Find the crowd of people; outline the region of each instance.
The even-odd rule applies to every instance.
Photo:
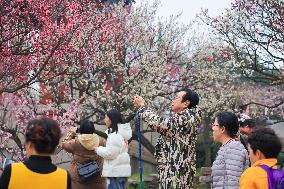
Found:
[[[131,175],[130,157],[128,153],[128,142],[132,135],[132,130],[129,123],[124,123],[121,113],[114,109],[110,109],[105,116],[105,121],[107,140],[95,134],[94,123],[88,120],[83,120],[78,127],[71,127],[62,141],[62,148],[73,155],[68,171],[61,168],[52,163],[51,157],[59,143],[61,136],[61,131],[58,123],[50,118],[42,117],[31,120],[28,124],[25,134],[25,146],[27,158],[24,162],[13,163],[6,166],[0,178],[0,189],[19,189],[23,188],[48,189],[52,188],[63,189],[69,188],[82,189],[126,189],[127,178]],[[256,129],[255,124],[249,114],[249,106],[241,106],[241,112],[238,116],[231,112],[218,112],[214,118],[212,126],[213,140],[222,144],[212,165],[212,189],[232,189],[236,188],[247,189],[267,189],[272,187],[271,170],[276,169],[277,158],[282,148],[280,140],[273,130],[266,128]],[[171,107],[172,113],[168,118],[162,118],[146,105],[145,100],[140,96],[134,96],[133,103],[140,115],[142,120],[146,122],[149,127],[160,134],[155,147],[155,156],[157,163],[160,189],[194,189],[194,177],[196,173],[196,152],[197,128],[201,123],[201,112],[198,107],[199,97],[197,93],[189,89],[180,89],[172,101]]]

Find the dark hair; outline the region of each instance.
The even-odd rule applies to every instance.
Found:
[[[109,117],[111,121],[111,125],[110,129],[112,130],[109,130],[109,134],[111,131],[111,133],[116,132],[117,134],[118,128],[118,124],[121,123],[122,123],[122,116],[120,112],[115,109],[112,109],[110,110],[105,114]]]
[[[93,134],[95,130],[94,123],[92,121],[86,120],[82,120],[80,123],[80,128],[79,126],[78,132],[81,134]]]
[[[255,154],[257,150],[258,150],[264,154],[265,158],[277,158],[282,148],[282,146],[281,142],[279,138],[272,129],[268,128],[259,128],[252,132],[252,133],[248,138],[248,142],[254,154]]]
[[[221,112],[217,114],[215,118],[216,118],[218,123],[220,127],[225,127],[225,129],[227,133],[230,137],[235,137],[238,132],[239,128],[238,118],[237,117],[234,113],[230,112]]]
[[[34,119],[29,121],[25,135],[25,138],[26,142],[30,142],[33,143],[35,148],[36,152],[41,153],[45,153],[49,154],[53,153],[56,147],[59,143],[59,142],[61,135],[61,131],[58,122],[50,118],[45,117],[41,117],[41,118]]]
[[[240,127],[243,127],[248,126],[250,128],[254,128],[255,126],[255,122],[251,119],[246,119],[243,121],[239,121]]]
[[[199,103],[199,97],[197,93],[187,88],[183,88],[179,90],[176,92],[180,92],[183,91],[187,93],[183,96],[182,101],[182,102],[189,101],[190,103],[188,107],[187,107],[188,109],[195,108]]]

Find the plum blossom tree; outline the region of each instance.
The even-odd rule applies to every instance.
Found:
[[[83,5],[72,1],[72,3],[67,5],[67,11],[61,11],[62,15],[53,28],[55,36],[48,38],[41,27],[36,38],[36,46],[29,49],[28,53],[10,57],[16,57],[18,62],[22,63],[30,57],[37,65],[32,72],[27,68],[11,74],[10,80],[1,91],[14,92],[11,94],[3,93],[1,105],[3,112],[0,125],[1,139],[0,153],[8,152],[18,159],[23,158],[23,130],[28,120],[36,116],[43,115],[51,116],[59,121],[64,132],[71,125],[75,125],[81,120],[87,118],[93,119],[97,124],[101,124],[105,113],[110,108],[116,108],[124,114],[128,121],[133,119],[133,111],[132,100],[135,93],[144,96],[149,105],[161,112],[169,112],[169,103],[176,89],[185,86],[197,90],[201,98],[201,107],[203,114],[204,139],[209,150],[206,152],[207,164],[210,164],[210,148],[211,142],[209,137],[211,118],[216,111],[227,110],[234,110],[238,105],[241,95],[248,96],[240,91],[239,74],[235,72],[234,66],[237,61],[231,52],[231,48],[224,48],[222,42],[215,40],[210,43],[194,37],[186,41],[185,36],[191,27],[178,24],[177,17],[172,17],[167,20],[155,20],[158,4],[148,5],[126,9],[121,5],[110,7],[104,11],[90,2],[82,1]],[[24,87],[34,82],[39,82],[45,86],[39,92],[38,100],[29,89],[17,90]],[[151,142],[145,137],[151,130],[143,126],[142,135],[142,144],[153,154],[154,148]],[[54,47],[55,42],[60,42],[48,60],[46,52]],[[17,79],[17,75],[22,76],[29,73],[33,75],[27,80]],[[133,124],[133,140],[137,139],[137,127]],[[8,113],[15,116],[14,122],[9,122]],[[23,35],[23,39],[30,42],[32,38],[27,35]],[[85,17],[75,11],[87,12]],[[0,73],[8,74],[12,67]],[[98,11],[89,12],[88,6]],[[48,97],[44,102],[40,100],[47,95]],[[71,16],[71,21],[64,21]],[[24,41],[18,46],[22,48]],[[54,15],[60,15],[56,11]],[[69,29],[67,26],[72,23]],[[3,44],[8,46],[8,42]]]
[[[239,64],[239,67],[243,75],[254,80],[254,81],[267,83],[273,85],[283,85],[284,81],[284,72],[283,37],[284,32],[283,21],[284,17],[283,6],[283,1],[279,0],[272,1],[268,0],[235,0],[232,4],[231,8],[218,17],[214,18],[209,17],[205,10],[201,17],[204,22],[213,28],[216,35],[227,44],[229,49],[231,49],[231,55],[236,59]]]
[[[243,105],[244,104],[249,105],[251,110],[251,116],[255,118],[255,119],[262,120],[269,118],[271,118],[275,119],[279,121],[283,121],[284,119],[284,115],[283,113],[284,109],[283,104],[284,106],[284,98],[283,100],[284,93],[282,88],[281,87],[257,85],[253,83],[249,82],[246,82],[241,85],[238,90]]]
[[[69,126],[74,124],[74,122],[78,122],[79,120],[80,109],[78,109],[78,105],[80,100],[74,101],[69,104],[69,108],[64,112],[59,112],[61,110],[51,104],[43,105],[42,103],[40,106],[30,94],[29,96],[30,90],[24,89],[11,94],[9,93],[4,93],[3,97],[0,103],[1,110],[0,119],[0,131],[1,135],[0,140],[1,143],[0,148],[0,155],[1,159],[5,157],[9,157],[17,161],[25,159],[24,138],[25,129],[28,123],[28,121],[38,116],[45,116],[50,117],[58,121],[60,124],[62,132],[65,133]]]
[[[104,45],[114,49],[121,49],[121,44],[116,36],[121,36],[121,27],[117,24],[123,24],[123,22],[117,22],[118,19],[123,20],[125,15],[117,15],[113,16],[111,12],[112,6],[110,2],[90,1],[62,1],[58,0],[50,1],[36,1],[30,0],[8,1],[3,0],[0,4],[0,19],[1,24],[0,31],[0,59],[1,63],[0,67],[1,121],[0,125],[1,139],[1,144],[0,149],[1,157],[9,156],[17,160],[23,160],[25,153],[23,146],[24,142],[24,130],[29,120],[39,115],[50,116],[59,121],[63,130],[72,123],[76,122],[80,113],[78,105],[82,98],[67,100],[70,107],[65,110],[59,106],[58,107],[52,98],[42,105],[30,90],[32,84],[39,81],[48,91],[50,83],[60,84],[64,77],[79,76],[86,73],[86,70],[90,71],[94,70],[96,63],[93,58],[100,49]],[[45,94],[45,90],[37,92]],[[64,90],[59,90],[59,92],[64,92]]]
[[[158,4],[151,6],[138,7],[130,12],[121,6],[117,6],[111,10],[111,14],[115,21],[116,31],[96,46],[95,52],[89,56],[89,60],[96,63],[94,67],[84,69],[76,64],[72,64],[67,68],[69,72],[62,72],[59,76],[55,76],[45,84],[45,90],[40,91],[39,98],[49,92],[50,99],[46,101],[44,106],[34,99],[33,102],[27,104],[35,104],[35,107],[39,106],[45,107],[49,114],[61,116],[66,112],[70,112],[69,108],[76,107],[73,105],[67,106],[75,100],[81,99],[75,109],[80,110],[78,114],[71,110],[76,119],[57,119],[66,121],[71,120],[69,124],[78,122],[77,118],[81,119],[88,118],[94,119],[96,123],[102,124],[102,119],[107,109],[115,107],[126,115],[133,111],[132,100],[134,94],[140,93],[151,103],[154,98],[158,96],[166,96],[173,91],[167,91],[169,86],[168,75],[172,70],[174,63],[181,62],[186,62],[186,57],[189,50],[189,44],[184,44],[183,39],[188,27],[178,25],[176,18],[175,16],[168,20],[156,22],[154,18]],[[61,57],[69,58],[74,62],[85,62],[81,58],[82,56],[70,57],[70,54],[60,54]],[[153,145],[143,136],[143,144],[150,152],[154,152]],[[80,30],[80,35],[87,37],[84,33],[89,33],[92,28],[86,27]],[[64,101],[60,100],[60,94],[59,86],[64,86]],[[133,139],[137,138],[137,132],[134,128]],[[27,94],[21,96],[29,96],[29,90],[22,90]],[[44,112],[38,112],[34,115],[40,115]],[[75,44],[80,47],[80,41]],[[39,108],[31,108],[31,110],[36,110]],[[16,125],[10,125],[13,129]],[[55,54],[54,58],[60,55]],[[144,133],[148,132],[146,128]]]
[[[96,63],[89,58],[95,54],[98,49],[100,44],[106,41],[112,41],[116,39],[113,34],[118,33],[120,29],[116,24],[116,18],[110,13],[110,4],[103,4],[98,1],[76,1],[46,0],[42,1],[26,0],[3,0],[0,4],[0,20],[1,24],[0,31],[0,77],[1,81],[0,89],[0,93],[5,92],[11,93],[28,86],[33,83],[38,81],[43,83],[49,81],[63,74],[80,74],[82,70],[93,69]],[[74,68],[79,72],[75,73]]]

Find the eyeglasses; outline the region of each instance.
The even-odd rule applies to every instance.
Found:
[[[217,126],[215,127],[220,127],[220,125],[212,123],[211,125],[212,127]]]

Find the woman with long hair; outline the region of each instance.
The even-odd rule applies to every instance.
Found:
[[[105,147],[101,146],[95,148],[96,153],[100,156],[104,158],[104,163],[102,175],[107,178],[107,189],[124,189],[126,186],[127,179],[131,174],[130,158],[128,152],[128,141],[132,136],[132,131],[129,123],[123,124],[122,116],[120,112],[114,109],[107,111],[105,118],[105,122],[107,129],[106,134],[107,132],[108,136]]]

